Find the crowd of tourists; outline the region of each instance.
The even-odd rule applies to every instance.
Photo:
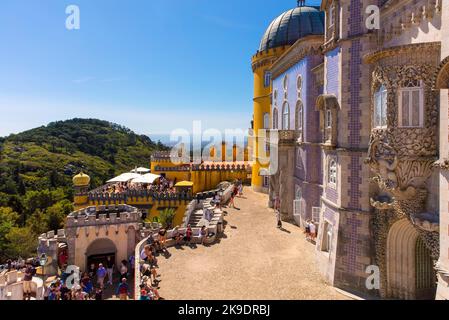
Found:
[[[120,182],[109,184],[98,190],[101,193],[108,194],[113,195],[111,194],[116,194],[125,193],[129,191],[144,191],[144,190],[156,192],[175,192],[174,184],[175,185],[174,181],[162,177],[158,179],[158,182],[152,184],[134,183],[132,181],[124,182]]]
[[[37,258],[33,258],[26,260],[22,258],[17,258],[19,259],[11,260],[13,259],[8,259],[4,265],[0,265],[0,272],[20,271],[24,269],[26,266],[28,261],[30,263],[35,267],[39,266],[39,259]]]
[[[108,256],[104,263],[91,263],[87,271],[79,275],[79,279],[75,274],[75,270],[66,268],[59,276],[53,278],[50,282],[46,281],[44,285],[44,300],[103,300],[105,297],[105,290],[109,288],[109,292],[122,300],[126,300],[131,297],[132,292],[129,284],[132,280],[134,272],[134,257],[132,256],[127,260],[121,261],[120,266],[116,269],[114,257]],[[115,277],[118,273],[118,279],[114,284]]]

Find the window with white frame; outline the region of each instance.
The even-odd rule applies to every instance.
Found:
[[[385,86],[381,85],[377,90],[374,95],[374,127],[377,128],[385,128],[387,125],[387,90]]]
[[[337,183],[337,163],[335,159],[331,159],[329,162],[328,171],[328,183],[331,185],[335,186]]]
[[[264,113],[263,120],[264,129],[269,129],[270,125],[270,117],[269,113]]]
[[[303,128],[304,115],[303,112],[303,105],[301,101],[299,101],[297,102],[296,111],[296,130],[302,130]]]
[[[329,109],[327,109],[325,115],[325,124],[327,129],[331,128],[332,126],[332,111]]]
[[[398,93],[399,119],[399,127],[423,127],[424,123],[424,91],[423,82],[418,80],[412,80],[405,82],[403,86],[399,89]]]
[[[288,102],[285,102],[283,106],[282,115],[282,129],[285,130],[289,130],[290,128],[290,108]]]
[[[279,122],[278,116],[278,112],[277,108],[274,108],[273,113],[273,129],[277,130],[278,128],[278,120]]]
[[[272,75],[270,71],[265,71],[264,78],[264,85],[265,87],[269,87],[271,84],[271,79]]]

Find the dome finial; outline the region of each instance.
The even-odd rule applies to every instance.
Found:
[[[302,7],[306,5],[305,4],[306,0],[297,0],[297,5],[298,7]]]

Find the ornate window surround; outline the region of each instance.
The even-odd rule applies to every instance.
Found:
[[[337,98],[333,95],[320,95],[317,100],[316,105],[316,110],[320,112],[320,128],[322,132],[323,140],[322,144],[324,147],[333,148],[337,147],[338,133],[338,118],[339,104]]]
[[[373,128],[380,129],[386,129],[387,127],[388,111],[388,91],[385,85],[384,84],[380,84],[374,92],[373,97],[373,114],[372,112],[373,118]],[[376,115],[378,111],[377,109],[378,107],[378,103],[382,104],[381,105],[380,115],[381,119],[380,120],[382,122],[378,123],[376,121]],[[381,118],[385,117],[384,123],[382,119]]]
[[[398,127],[403,128],[422,128],[424,125],[424,99],[425,101],[424,92],[424,86],[422,80],[416,80],[419,82],[419,86],[413,85],[415,86],[410,86],[403,84],[398,90]],[[419,95],[419,116],[418,114],[419,124],[415,125],[412,124],[413,120],[412,109],[412,105],[411,107],[413,96],[413,92],[415,92],[418,91]],[[403,94],[408,92],[409,98],[409,102],[408,109],[409,115],[409,125],[405,125],[402,123],[403,119],[402,113],[403,111]],[[410,83],[410,79],[406,82]]]
[[[298,98],[295,111],[295,129],[298,133],[298,137],[297,142],[302,144],[303,140],[304,122],[304,106],[301,100],[299,99]]]
[[[338,167],[337,160],[333,157],[328,157],[327,174],[327,186],[331,187],[335,189],[337,187],[338,181]]]
[[[263,118],[263,123],[264,129],[270,129],[270,115],[267,111],[267,113],[264,113]]]
[[[286,100],[283,104],[282,111],[282,130],[290,130],[290,107],[288,102]]]
[[[279,128],[279,121],[278,110],[276,106],[273,110],[273,118],[272,120],[273,124],[273,128],[274,130],[278,130]]]

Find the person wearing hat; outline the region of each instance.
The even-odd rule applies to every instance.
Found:
[[[120,300],[128,300],[128,296],[130,295],[128,283],[127,285],[127,279],[125,278],[123,278],[117,289],[116,294],[117,295],[118,295]]]

